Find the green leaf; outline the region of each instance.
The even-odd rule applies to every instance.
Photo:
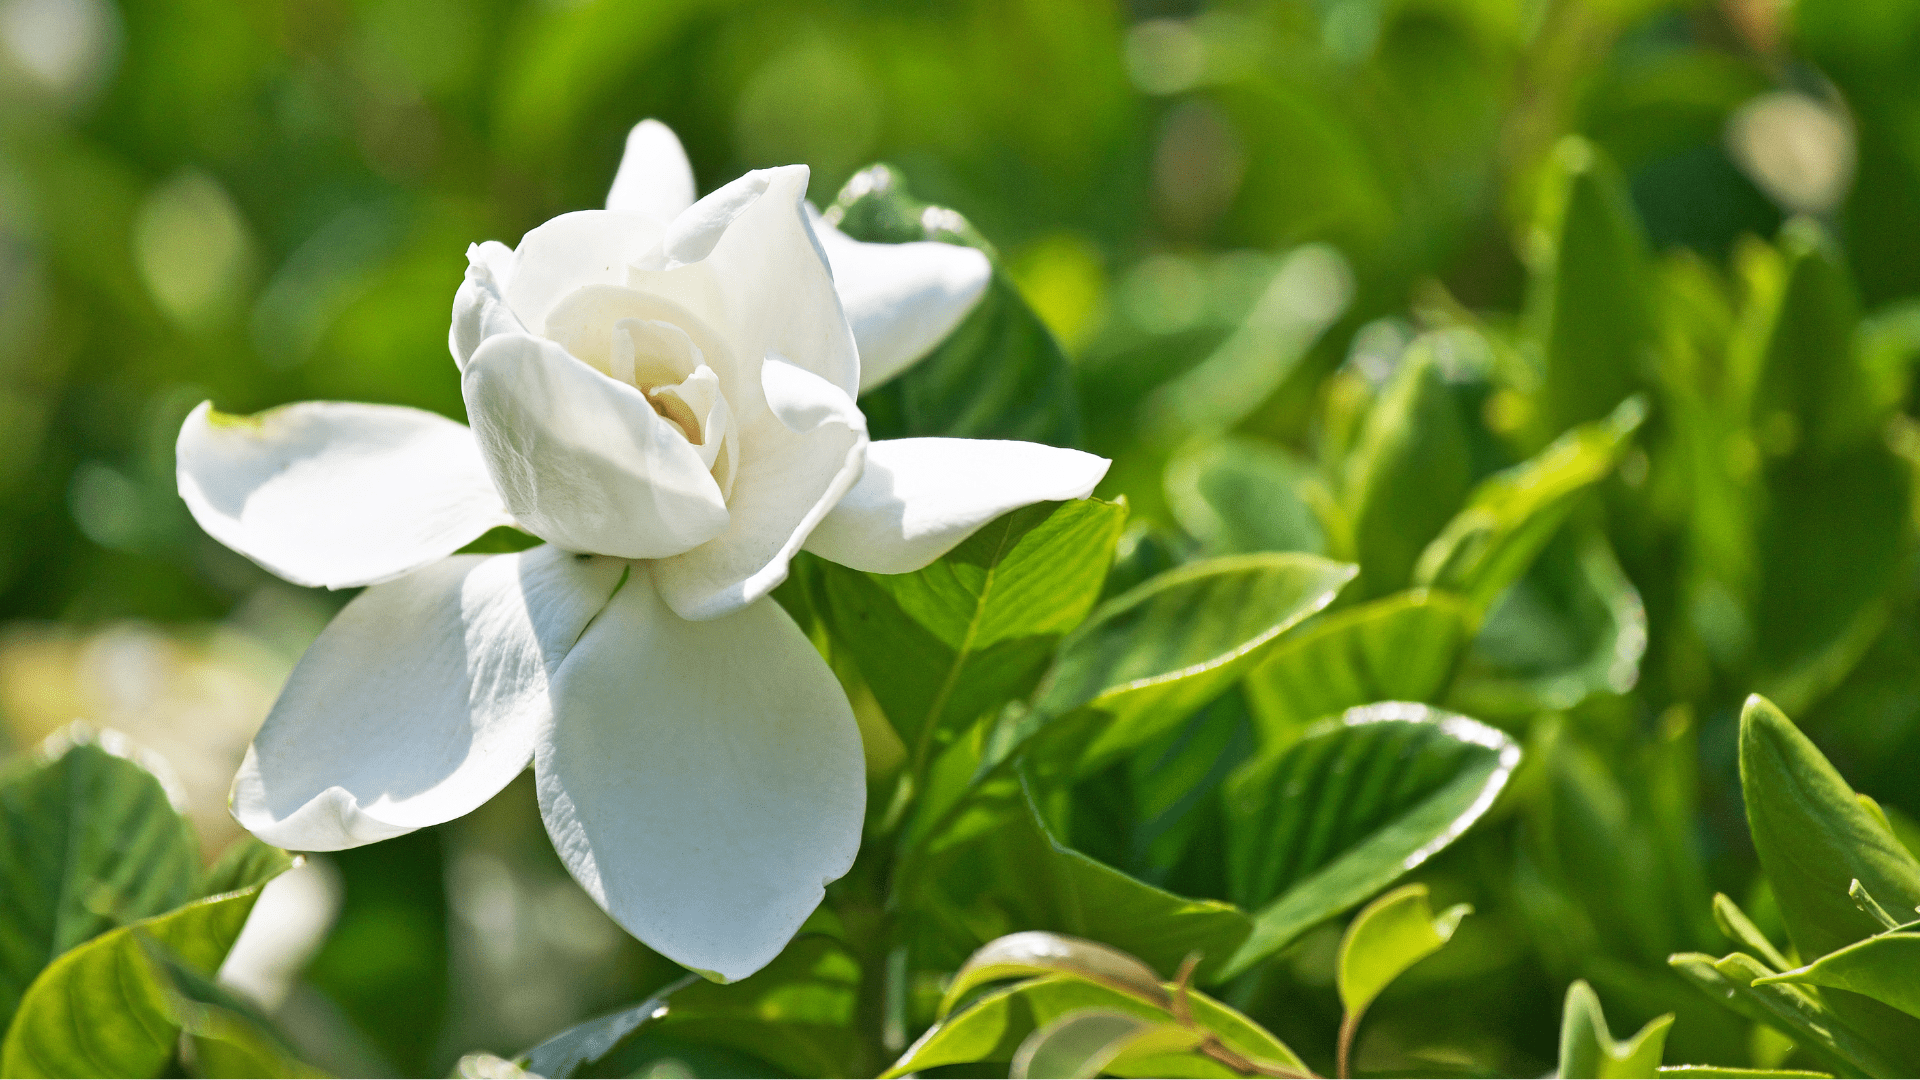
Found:
[[[1172,1018],[1168,1009],[1148,1004],[1129,994],[1067,974],[1051,974],[993,990],[930,1028],[881,1077],[892,1078],[951,1064],[1009,1061],[1030,1032],[1072,1012],[1092,1008],[1114,1011],[1158,1024]],[[1287,1046],[1239,1012],[1199,992],[1187,990],[1187,1001],[1194,1023],[1217,1037],[1223,1046],[1243,1057],[1304,1074],[1307,1068]],[[1194,1076],[1233,1077],[1240,1074],[1214,1062],[1180,1059],[1194,1068],[1174,1074],[1165,1055],[1129,1065],[1116,1063],[1116,1076]],[[1162,988],[1170,1000],[1175,987],[1163,983]]]
[[[1669,958],[1670,967],[1706,994],[1749,1019],[1775,1027],[1840,1075],[1887,1077],[1905,1075],[1886,1051],[1834,1012],[1820,996],[1794,985],[1754,985],[1755,981],[1774,972],[1743,952],[1716,959],[1700,953],[1681,953]]]
[[[1916,972],[1920,972],[1920,933],[1894,932],[1874,936],[1845,947],[1818,959],[1809,965],[1757,980],[1757,984],[1790,983],[1819,986],[1861,994],[1920,1018],[1920,981],[1916,981]]]
[[[292,1078],[319,1077],[325,1074],[304,1063],[256,1007],[224,989],[151,938],[140,938],[150,969],[164,991],[173,1020],[190,1039],[190,1064],[195,1075],[206,1077],[259,1077]]]
[[[1061,643],[1057,658],[1035,694],[1030,712],[1013,728],[1015,738],[1003,744],[1003,755],[1024,735],[1077,713],[1073,723],[1055,725],[1033,756],[1056,768],[1064,762],[1083,774],[1167,730],[1222,693],[1262,659],[1283,634],[1328,605],[1354,575],[1355,567],[1304,554],[1264,553],[1209,559],[1168,572],[1105,604]]]
[[[1584,980],[1576,980],[1569,986],[1565,1001],[1560,1040],[1558,1076],[1564,1080],[1587,1077],[1591,1080],[1638,1080],[1662,1075],[1660,1064],[1668,1032],[1675,1019],[1671,1013],[1650,1021],[1631,1037],[1617,1041],[1613,1038],[1597,995]]]
[[[1452,842],[1490,807],[1520,758],[1520,748],[1498,731],[1470,719],[1422,705],[1390,702],[1357,708],[1316,728],[1291,746],[1261,755],[1238,770],[1226,784],[1228,898],[1254,912],[1254,930],[1221,975],[1228,978],[1273,954],[1309,928],[1364,900]]]
[[[1576,528],[1577,523],[1561,531],[1512,587],[1492,606],[1463,659],[1445,703],[1466,713],[1493,718],[1530,716],[1543,711],[1571,709],[1595,694],[1625,694],[1637,683],[1649,636],[1648,617],[1639,593],[1619,565],[1608,540],[1598,528]]]
[[[1044,931],[1025,931],[1000,937],[977,949],[952,976],[935,1016],[943,1020],[968,993],[989,983],[1009,979],[1065,974],[1098,983],[1152,1005],[1169,1008],[1171,1001],[1157,973],[1136,957],[1098,942]]]
[[[1127,512],[1123,504],[1083,500],[1030,506],[997,518],[926,569],[906,575],[872,575],[821,561],[826,614],[836,642],[850,651],[884,711],[910,746],[924,743],[945,728],[970,722],[1004,702],[1027,693],[1039,679],[1062,636],[1084,620],[1098,596]]]
[[[1246,695],[1267,747],[1282,746],[1292,741],[1307,723],[1374,701],[1436,701],[1445,689],[1469,634],[1470,612],[1458,598],[1442,592],[1415,589],[1328,614],[1284,639],[1245,680]]]
[[[7,1076],[155,1076],[172,1056],[181,1027],[167,990],[148,960],[143,938],[165,947],[191,969],[208,974],[217,970],[245,923],[265,883],[259,882],[232,893],[192,902],[173,911],[110,930],[63,954],[43,971],[28,988],[0,1050],[0,1072]]]
[[[1343,506],[1352,525],[1354,549],[1362,568],[1361,596],[1371,599],[1406,587],[1423,550],[1457,513],[1475,483],[1469,422],[1439,363],[1439,339],[1428,335],[1411,344],[1389,384],[1368,413],[1354,451],[1347,460]]]
[[[1190,953],[1199,953],[1207,963],[1201,970],[1209,975],[1245,940],[1250,924],[1245,912],[1218,900],[1187,899],[1137,880],[1057,841],[1044,822],[1032,785],[1023,776],[1020,803],[977,842],[977,850],[954,849],[902,886],[931,892],[927,902],[957,913],[967,926],[1018,926],[1103,942],[1137,956],[1162,971],[1171,971]]]
[[[1859,303],[1843,256],[1816,224],[1804,218],[1789,223],[1779,235],[1780,268],[1775,288],[1760,292],[1744,314],[1743,332],[1759,352],[1753,415],[1764,445],[1780,455],[1804,450],[1814,459],[1825,459],[1862,444],[1874,436],[1880,418],[1871,381],[1853,339],[1860,320]]]
[[[1527,242],[1528,285],[1523,323],[1539,356],[1541,425],[1546,435],[1604,416],[1641,385],[1654,339],[1647,245],[1623,180],[1595,144],[1571,135],[1555,146],[1542,187],[1543,206]]]
[[[1355,1022],[1387,986],[1413,965],[1437,951],[1449,941],[1460,920],[1472,911],[1471,905],[1458,904],[1435,917],[1430,908],[1427,885],[1415,883],[1398,888],[1374,900],[1352,920],[1341,939],[1336,962],[1336,984],[1345,1014]]]
[[[1303,493],[1321,486],[1315,471],[1272,443],[1230,436],[1188,448],[1170,461],[1164,477],[1168,503],[1181,527],[1199,540],[1210,555],[1265,551],[1302,551],[1323,555],[1326,549],[1326,535],[1314,507]]]
[[[192,897],[199,877],[197,842],[189,824],[173,807],[159,781],[135,760],[123,737],[108,731],[97,736],[72,728],[0,774],[0,914],[0,1023],[13,1015],[32,980],[57,957],[107,930],[176,908]]]
[[[1920,866],[1882,822],[1866,809],[1827,759],[1772,703],[1756,695],[1748,698],[1740,723],[1740,774],[1748,821],[1756,851],[1776,897],[1787,932],[1801,956],[1823,956],[1876,933],[1883,927],[1856,907],[1848,893],[1855,879],[1888,908],[1911,912],[1920,901]]]
[[[250,835],[245,835],[230,844],[204,875],[198,891],[200,896],[212,896],[241,890],[264,883],[293,867],[295,859],[287,852],[267,844]]]
[[[674,993],[700,981],[698,974],[689,974],[669,985],[639,1004],[574,1026],[546,1039],[520,1056],[515,1064],[535,1075],[554,1078],[573,1077],[594,1066],[613,1052],[640,1027],[667,1014],[669,1000]]]
[[[1724,894],[1716,893],[1713,899],[1713,915],[1719,929],[1730,939],[1753,953],[1777,970],[1784,970],[1793,966],[1737,904]]]
[[[1647,411],[1641,398],[1629,398],[1605,418],[1568,431],[1535,457],[1488,477],[1476,487],[1466,505],[1420,555],[1412,577],[1416,584],[1459,592],[1477,611],[1484,611],[1524,573],[1566,520],[1579,497],[1612,472]]]
[[[764,1062],[792,1076],[848,1076],[862,1070],[863,1053],[854,1020],[862,974],[860,963],[842,944],[824,935],[812,934],[797,937],[771,964],[747,978],[727,985],[699,980],[671,995],[667,1014],[658,1025],[647,1025],[591,1071],[599,1076],[628,1076],[648,1060],[670,1055],[675,1043],[725,1049]]]
[[[913,199],[898,171],[883,164],[869,167],[851,178],[824,215],[852,238],[872,242],[945,241],[979,248],[995,259],[993,277],[983,298],[944,342],[897,377],[861,396],[860,404],[875,439],[933,436],[1027,440],[1068,447],[1079,443],[1080,423],[1071,367],[1058,343],[998,264],[997,254],[958,213]]]
[[[1696,1078],[1703,1080],[1833,1080],[1831,1074],[1811,1071],[1764,1069],[1702,1065],[1662,1065],[1657,1071],[1658,1076],[1683,1079]]]
[[[1155,1023],[1121,1012],[1089,1008],[1062,1016],[1030,1035],[1015,1052],[1009,1078],[1090,1078],[1121,1069],[1144,1058],[1183,1053],[1199,1046],[1206,1039],[1203,1031],[1173,1023]]]

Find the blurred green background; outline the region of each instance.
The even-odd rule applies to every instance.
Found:
[[[1541,185],[1562,135],[1578,133],[1616,166],[1654,253],[1693,252],[1705,281],[1737,274],[1743,245],[1807,214],[1837,240],[1865,311],[1894,319],[1920,290],[1920,4],[1903,0],[1376,0],[863,2],[859,0],[6,0],[0,4],[0,710],[15,748],[78,716],[128,731],[172,761],[210,852],[233,832],[223,813],[227,778],[295,658],[344,598],[289,587],[201,534],[174,493],[172,445],[182,417],[203,398],[236,413],[309,398],[391,402],[463,414],[445,333],[468,242],[516,238],[553,214],[601,204],[629,125],[656,116],[680,133],[704,191],[751,167],[808,162],[816,204],[876,159],[898,166],[919,197],[960,210],[985,234],[1075,364],[1085,447],[1117,460],[1101,495],[1123,495],[1172,547],[1208,540],[1204,507],[1180,505],[1183,437],[1207,429],[1319,453],[1353,374],[1374,385],[1420,329],[1474,324],[1497,340],[1526,302]],[[347,1071],[438,1071],[474,1047],[506,1052],[665,981],[675,970],[620,934],[564,876],[519,785],[473,818],[329,860],[335,931],[279,1013],[320,1064]],[[1682,600],[1662,592],[1675,543],[1614,538],[1654,627],[1640,698],[1617,711],[1651,731],[1675,701],[1695,709],[1705,794],[1699,837],[1717,885],[1737,893],[1747,878],[1728,724],[1747,669],[1715,652],[1712,611],[1662,638]],[[1888,614],[1802,706],[1825,702],[1808,727],[1863,790],[1919,814],[1920,691],[1907,510],[1887,501],[1899,538],[1887,560]],[[1421,1067],[1499,1071],[1549,1062],[1559,986],[1570,967],[1495,918],[1476,925],[1472,1038]],[[1449,874],[1510,873],[1512,836],[1501,832],[1451,858]],[[1256,371],[1241,383],[1189,377],[1239,356]],[[1667,1004],[1657,986],[1616,1018],[1636,1024]],[[1308,992],[1323,986],[1309,940],[1293,964]],[[1863,652],[1885,660],[1843,681]],[[1508,397],[1483,410],[1496,429]]]

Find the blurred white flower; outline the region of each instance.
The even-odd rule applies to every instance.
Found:
[[[516,247],[475,245],[449,334],[473,429],[416,409],[340,403],[299,403],[246,419],[195,409],[177,441],[180,494],[209,534],[291,581],[337,588],[373,584],[334,619],[297,666],[234,781],[233,814],[260,838],[297,850],[330,850],[365,844],[452,819],[479,807],[532,761],[547,831],[576,880],[624,927],[664,955],[718,979],[743,978],[775,956],[857,853],[865,794],[859,731],[842,688],[805,635],[769,596],[799,548],[868,572],[897,573],[922,568],[994,517],[1024,504],[1086,496],[1108,466],[1092,455],[1028,443],[943,439],[870,442],[855,396],[863,363],[804,199],[805,167],[752,172],[693,204],[678,144],[659,124],[641,124],[632,137],[607,210],[565,214],[529,232]],[[550,543],[512,556],[450,555],[489,528],[513,523]]]

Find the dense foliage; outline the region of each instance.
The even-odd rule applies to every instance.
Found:
[[[1920,1069],[1920,659],[1920,390],[1919,4],[1892,0],[1246,2],[614,3],[17,0],[1,8],[0,327],[0,703],[17,756],[0,780],[0,1069],[7,1075],[437,1075],[1541,1075],[1788,1075],[1907,1076]],[[616,932],[557,865],[523,781],[468,819],[321,859],[341,889],[332,928],[287,995],[264,1006],[214,979],[282,853],[210,824],[224,808],[113,733],[74,728],[43,744],[45,703],[76,701],[54,656],[146,621],[196,656],[280,675],[342,598],[285,587],[200,534],[173,492],[173,432],[204,396],[237,413],[306,397],[406,403],[460,415],[443,343],[465,244],[600,202],[626,127],[653,114],[677,128],[705,186],[750,167],[807,160],[826,219],[857,239],[978,245],[996,264],[984,301],[930,357],[860,400],[876,438],[937,435],[1050,441],[1114,459],[1098,497],[1009,513],[921,572],[878,576],[803,555],[777,595],[848,688],[865,739],[869,813],[859,861],[775,963],[737,984],[706,983]],[[213,707],[193,698],[173,744],[214,745]],[[50,18],[75,47],[35,54],[21,28]],[[477,547],[510,551],[532,539],[498,529]]]

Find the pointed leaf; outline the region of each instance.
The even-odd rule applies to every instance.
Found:
[[[1840,1075],[1895,1076],[1904,1074],[1886,1050],[1858,1031],[1832,1010],[1822,998],[1799,987],[1785,984],[1754,985],[1755,980],[1774,973],[1745,953],[1734,953],[1717,960],[1704,954],[1686,953],[1670,957],[1669,964],[1677,973],[1711,997],[1748,1018],[1780,1030]]]
[[[1490,807],[1520,759],[1520,748],[1499,731],[1462,716],[1418,704],[1388,702],[1352,709],[1288,747],[1253,760],[1229,778],[1226,789],[1229,899],[1254,911],[1254,930],[1221,975],[1228,978],[1278,951],[1307,929],[1362,901],[1451,843]]]
[[[1758,980],[1758,984],[1791,983],[1820,986],[1861,994],[1920,1018],[1920,981],[1915,978],[1920,970],[1920,933],[1905,932],[1881,934],[1842,948],[1803,967]]]
[[[1355,1021],[1390,983],[1419,961],[1437,951],[1448,942],[1461,919],[1472,911],[1471,905],[1459,904],[1435,917],[1429,905],[1427,885],[1417,883],[1398,888],[1376,899],[1355,917],[1342,936],[1336,963],[1336,984],[1345,1013]]]
[[[1168,1007],[1171,1001],[1154,970],[1129,954],[1094,941],[1043,931],[1025,931],[998,938],[980,947],[954,975],[940,1003],[937,1016],[943,1019],[969,992],[985,984],[1006,979],[1065,974],[1104,985],[1155,1006]]]
[[[182,961],[179,956],[150,938],[140,939],[151,969],[164,992],[174,1021],[190,1039],[193,1074],[204,1077],[254,1077],[297,1078],[320,1077],[326,1074],[301,1061],[293,1049],[259,1010]]]
[[[1563,1013],[1558,1075],[1561,1079],[1586,1078],[1593,1080],[1638,1080],[1661,1075],[1660,1065],[1667,1034],[1674,1021],[1672,1013],[1651,1020],[1634,1035],[1624,1040],[1613,1039],[1597,996],[1585,980],[1577,980],[1568,987]]]
[[[1024,507],[993,521],[927,568],[907,575],[872,575],[820,560],[827,618],[835,636],[853,655],[880,704],[910,746],[950,726],[963,724],[1034,687],[1062,636],[1085,619],[1098,597],[1126,514],[1125,506],[1091,499]]]

